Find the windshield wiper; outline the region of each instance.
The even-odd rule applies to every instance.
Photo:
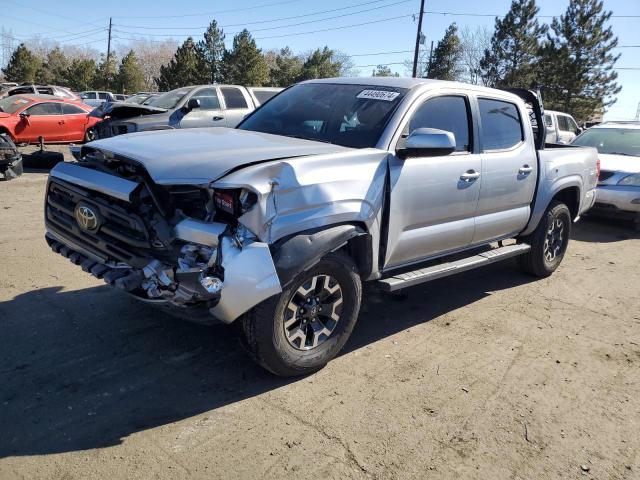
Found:
[[[607,152],[607,154],[614,155],[631,156],[635,157],[639,155],[628,154],[630,153],[618,152]]]

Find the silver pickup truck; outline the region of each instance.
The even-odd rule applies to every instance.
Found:
[[[515,256],[528,273],[541,277],[550,275],[559,265],[567,248],[572,222],[593,204],[598,172],[595,148],[546,146],[542,108],[535,93],[522,90],[515,93],[444,81],[383,77],[313,80],[292,86],[252,113],[235,129],[219,128],[133,133],[83,145],[78,163],[61,163],[51,171],[46,194],[46,238],[51,248],[92,274],[144,301],[170,307],[195,321],[241,322],[247,349],[262,366],[279,375],[301,375],[320,369],[342,349],[355,325],[361,303],[362,281],[372,281],[387,293]]]

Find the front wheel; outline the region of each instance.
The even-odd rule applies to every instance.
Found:
[[[293,376],[309,374],[320,369],[340,352],[350,335],[358,317],[362,293],[361,281],[354,263],[349,256],[341,252],[334,252],[324,256],[316,266],[298,275],[280,295],[270,298],[247,313],[241,320],[247,347],[253,358],[266,369],[279,376]]]
[[[519,264],[526,272],[539,277],[548,277],[559,267],[567,248],[571,231],[571,214],[568,207],[564,203],[553,201],[550,205],[533,233],[526,237],[520,238],[523,242],[531,245],[531,250],[526,254],[519,256]]]

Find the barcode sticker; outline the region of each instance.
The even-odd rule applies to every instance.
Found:
[[[370,99],[387,101],[391,101],[395,100],[398,96],[399,92],[386,91],[376,90],[362,90],[357,96],[357,98],[364,99]]]

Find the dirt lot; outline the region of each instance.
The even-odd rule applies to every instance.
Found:
[[[392,299],[369,292],[356,329],[343,354],[315,376],[285,381],[264,373],[241,352],[232,327],[203,327],[174,320],[111,289],[48,249],[43,237],[42,206],[46,172],[28,172],[19,179],[0,185],[0,478],[51,479],[126,478],[325,478],[636,479],[640,478],[640,236],[625,225],[586,221],[575,226],[573,239],[562,267],[549,279],[534,282],[509,263],[412,288],[405,298]]]

